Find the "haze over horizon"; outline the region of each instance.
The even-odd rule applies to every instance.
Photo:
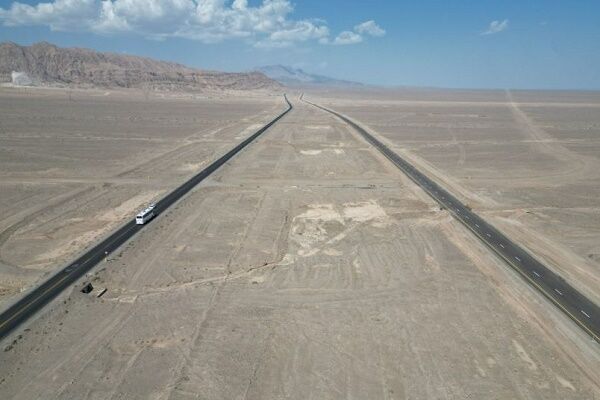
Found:
[[[25,45],[45,40],[63,47],[85,47],[103,51],[132,54],[181,63],[192,67],[228,71],[246,71],[262,65],[281,64],[340,79],[387,86],[416,86],[464,88],[567,89],[600,90],[600,29],[596,16],[600,14],[600,3],[592,1],[489,1],[474,3],[462,0],[449,5],[433,1],[391,3],[382,1],[352,3],[336,0],[325,2],[313,0],[292,2],[288,0],[234,1],[212,0],[110,0],[51,0],[0,1],[0,41],[12,41]]]

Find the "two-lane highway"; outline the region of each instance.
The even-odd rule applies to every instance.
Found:
[[[14,329],[38,311],[55,297],[105,258],[152,221],[142,225],[136,225],[134,218],[98,244],[20,299],[5,310],[0,315],[0,339],[4,338]],[[240,143],[227,153],[212,163],[206,168],[194,176],[156,203],[154,211],[158,214],[166,210],[206,178],[288,113],[293,107],[284,94],[284,98],[288,108],[252,135]]]
[[[469,208],[448,192],[390,149],[360,126],[348,118],[332,110],[304,100],[305,102],[334,115],[346,122],[409,177],[413,181],[423,189],[437,202],[451,213],[454,217],[475,234],[478,238],[551,301],[563,311],[595,340],[600,343],[600,309],[597,305],[574,288],[562,278],[540,262],[522,248],[476,214]]]

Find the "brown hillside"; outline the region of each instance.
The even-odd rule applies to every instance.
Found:
[[[26,73],[35,80],[47,85],[58,85],[138,88],[204,90],[232,89],[236,90],[279,89],[281,85],[259,72],[243,73],[230,73],[198,70],[179,64],[128,55],[97,52],[89,49],[73,48],[61,48],[46,42],[38,43],[31,46],[21,46],[11,42],[0,43],[0,82],[11,82],[12,71]]]

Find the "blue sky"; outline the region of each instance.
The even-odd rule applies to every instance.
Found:
[[[300,67],[308,71],[372,84],[480,88],[600,89],[600,0],[559,1],[555,0],[437,1],[428,0],[418,1],[264,0],[252,1],[196,0],[45,0],[46,4],[33,0],[10,1],[0,0],[0,39],[27,45],[44,39],[62,46],[75,46],[140,55],[179,62],[199,68],[238,71],[248,70],[260,65],[282,64]]]

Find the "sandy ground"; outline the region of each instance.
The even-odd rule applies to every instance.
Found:
[[[399,399],[588,399],[600,396],[600,351],[597,344],[513,273],[403,175],[344,124],[324,112],[296,101],[296,108],[267,133],[142,232],[88,277],[97,289],[89,295],[78,292],[83,282],[58,299],[0,352],[0,392],[8,399],[263,399],[282,398],[305,399],[374,398]],[[102,298],[94,297],[102,287],[108,289]]]
[[[455,91],[409,90],[366,93],[314,93],[312,98],[351,117],[367,126],[392,147],[440,182],[495,225],[524,246],[589,297],[600,303],[600,171],[600,92]]]
[[[201,169],[211,160],[224,153],[285,107],[281,97],[259,95],[242,97],[200,98],[190,95],[146,95],[141,92],[77,91],[1,88],[0,93],[0,243],[0,305],[34,284],[129,218],[139,209],[156,199]]]

